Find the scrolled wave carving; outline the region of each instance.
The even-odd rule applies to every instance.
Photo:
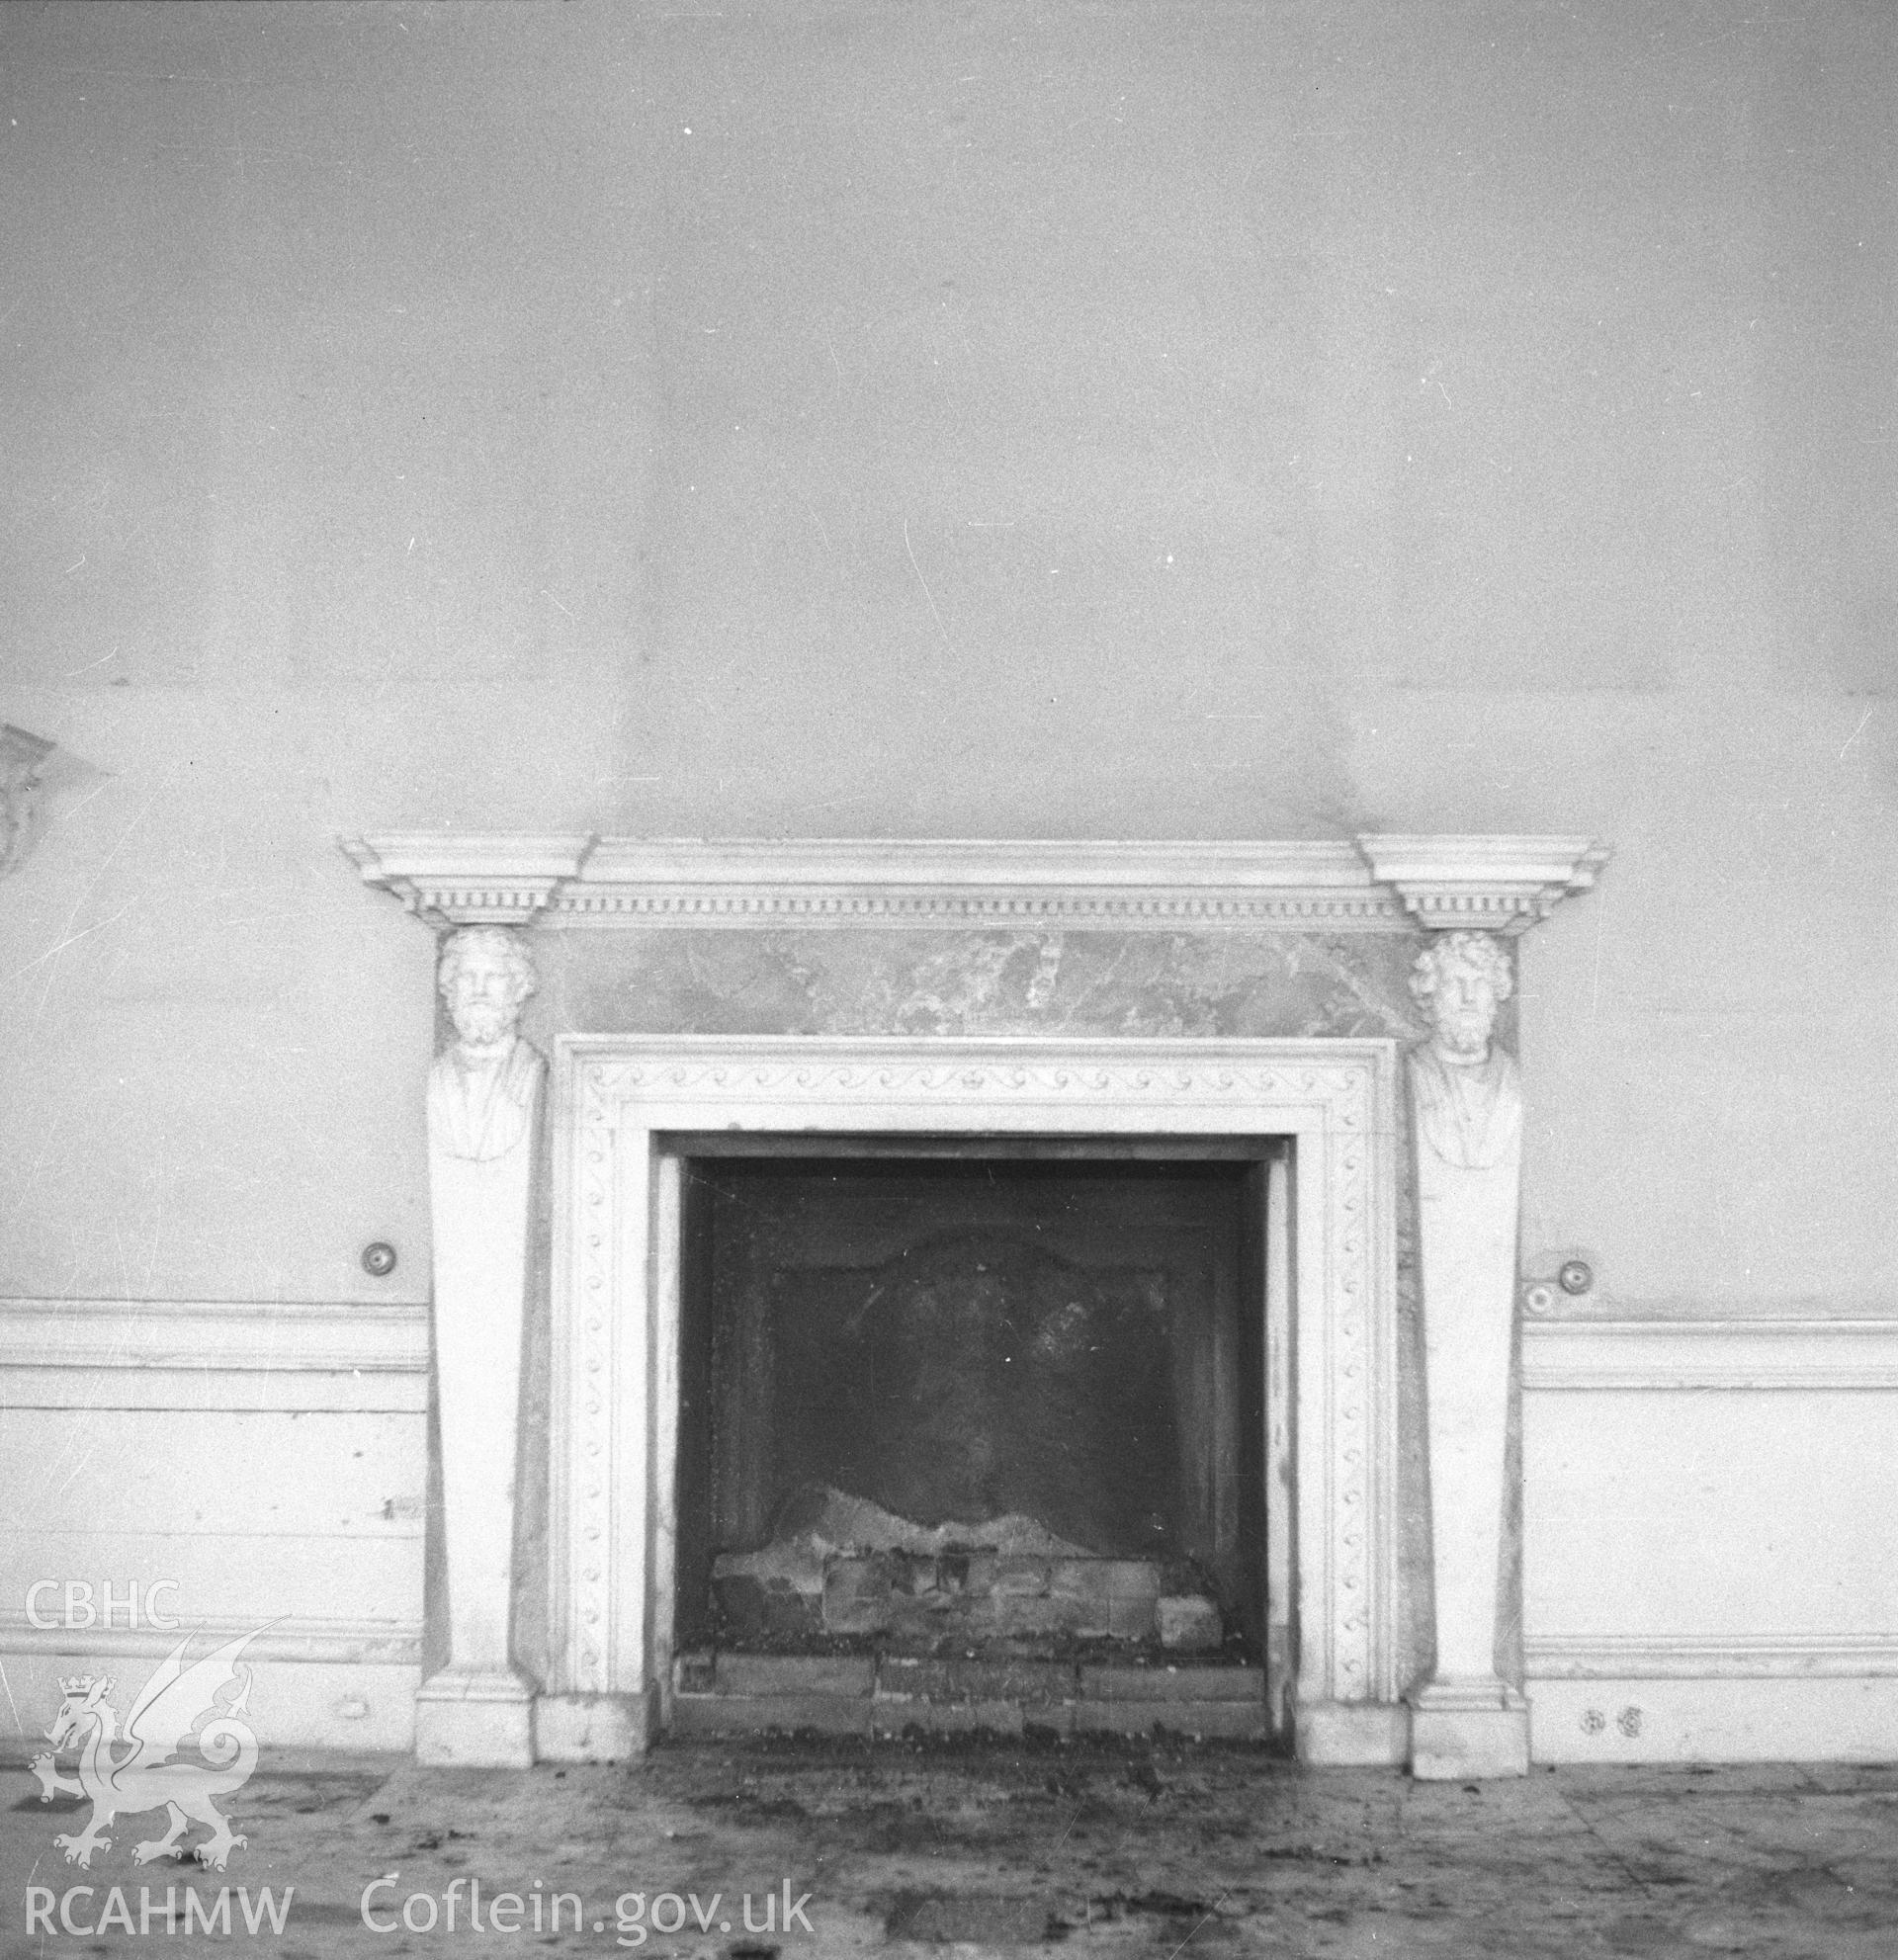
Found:
[[[627,1097],[658,1100],[675,1091],[709,1090],[824,1102],[857,1098],[872,1090],[899,1097],[910,1094],[951,1102],[1013,1096],[1027,1101],[1155,1099],[1232,1102],[1326,1102],[1341,1125],[1360,1126],[1364,1119],[1359,1099],[1365,1083],[1361,1066],[1303,1070],[1062,1065],[1025,1066],[1003,1063],[970,1065],[924,1064],[895,1067],[869,1067],[782,1061],[740,1065],[667,1062],[656,1065],[592,1064],[585,1074],[587,1096],[608,1102]]]

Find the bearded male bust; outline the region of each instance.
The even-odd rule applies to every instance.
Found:
[[[1523,1108],[1518,1066],[1513,1056],[1491,1039],[1498,1009],[1514,989],[1508,953],[1488,934],[1452,931],[1426,948],[1417,961],[1411,989],[1431,1020],[1432,1035],[1409,1056],[1415,1109],[1423,1141],[1442,1161],[1461,1168],[1488,1169],[1513,1158],[1520,1146]]]
[[[486,1163],[519,1148],[528,1136],[545,1070],[544,1057],[515,1031],[522,1006],[537,984],[533,966],[522,946],[504,929],[474,927],[453,934],[441,959],[438,984],[458,1037],[433,1063],[427,1087],[430,1145],[453,1157]]]

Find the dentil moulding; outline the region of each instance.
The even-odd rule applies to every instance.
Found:
[[[858,927],[1031,926],[1132,930],[1407,931],[1418,925],[1521,932],[1567,895],[1588,889],[1609,853],[1591,838],[1375,835],[1329,841],[1112,842],[1029,840],[655,840],[593,836],[392,833],[340,840],[366,882],[396,895],[411,911],[435,925],[499,924]]]

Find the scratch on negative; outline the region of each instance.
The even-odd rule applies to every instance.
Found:
[[[903,527],[906,550],[917,580],[945,644],[953,652],[954,648],[932,595],[917,562],[910,540],[908,522],[906,517]]]
[[[1847,752],[1858,738],[1871,719],[1873,709],[1867,708],[1860,722],[1839,751],[1839,758],[1842,762]]]
[[[1194,1925],[1167,1957],[1167,1960],[1176,1960],[1176,1956],[1184,1950],[1200,1929],[1213,1918],[1219,1908],[1230,1895],[1230,1888],[1221,1892],[1214,1904]]]
[[[129,904],[118,912],[83,929],[69,934],[3,978],[9,981],[20,978],[85,938],[110,926],[127,915],[133,907]]]
[[[61,929],[62,935],[71,935],[74,923],[121,849],[141,825],[163,794],[162,785],[152,795],[101,860],[96,870],[72,907]],[[56,973],[56,957],[48,966],[46,981],[35,1010],[29,1036],[36,1036],[49,1000],[51,988]],[[56,945],[52,950],[55,957],[62,948]],[[117,920],[109,920],[101,923],[110,924]]]

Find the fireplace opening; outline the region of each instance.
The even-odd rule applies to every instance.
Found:
[[[1267,1232],[1268,1167],[1290,1145],[1270,1138],[1092,1139],[744,1136],[671,1139],[682,1163],[682,1302],[674,1617],[674,1650],[708,1669],[717,1656],[807,1657],[802,1682],[819,1657],[916,1667],[951,1660],[1191,1673],[1227,1667],[1256,1681],[1272,1618],[1267,1602],[1265,1292]]]

